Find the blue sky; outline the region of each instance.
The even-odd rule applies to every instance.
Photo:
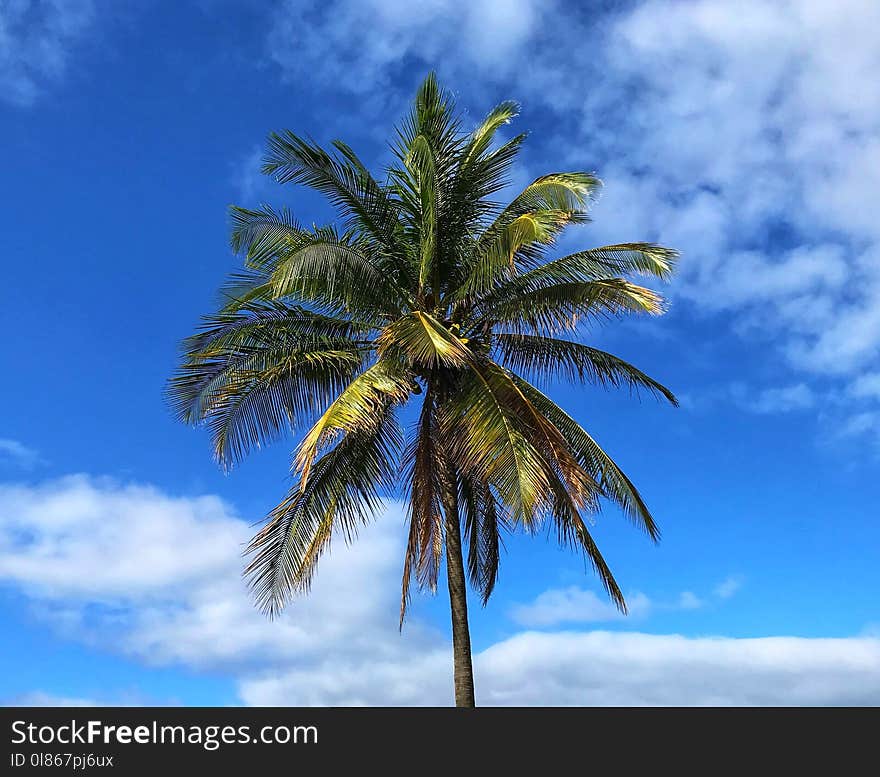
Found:
[[[14,0],[0,4],[0,140],[3,149],[4,369],[0,398],[0,698],[4,702],[248,704],[450,703],[452,683],[444,595],[419,597],[402,637],[396,627],[404,515],[394,502],[351,550],[336,542],[310,596],[273,624],[252,610],[238,578],[240,543],[285,490],[292,439],[258,453],[226,477],[215,467],[206,435],[176,425],[162,399],[163,383],[175,364],[177,342],[215,302],[219,283],[237,264],[227,246],[227,205],[289,204],[303,221],[327,221],[328,207],[305,191],[277,186],[257,174],[263,138],[284,127],[325,141],[342,136],[375,166],[382,163],[389,131],[427,70],[435,68],[473,124],[496,102],[513,97],[524,106],[515,128],[532,132],[514,183],[557,169],[595,170],[606,183],[591,225],[567,237],[562,249],[638,239],[657,241],[682,250],[681,271],[668,289],[670,312],[660,320],[623,322],[593,333],[593,342],[632,361],[680,394],[678,410],[595,389],[555,388],[556,396],[620,462],[642,490],[662,525],[663,541],[655,548],[610,507],[594,530],[633,607],[628,619],[617,617],[581,560],[541,537],[509,540],[496,593],[486,610],[472,605],[478,702],[507,704],[880,703],[878,460],[880,449],[880,112],[872,95],[880,69],[876,38],[880,9],[874,1],[758,3],[710,0],[572,4],[523,0],[238,3],[210,0],[195,3]]]

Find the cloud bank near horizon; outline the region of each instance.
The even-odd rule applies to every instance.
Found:
[[[404,538],[404,513],[393,503],[351,548],[338,541],[323,561],[312,594],[293,603],[283,618],[271,623],[253,608],[240,578],[240,549],[250,530],[229,505],[214,496],[174,497],[156,488],[79,475],[41,483],[0,485],[0,581],[24,596],[47,625],[64,638],[107,650],[147,666],[173,666],[225,673],[236,680],[241,703],[256,705],[439,705],[451,703],[451,651],[446,637],[416,618],[400,635],[397,629],[398,588]],[[580,630],[517,631],[514,626],[508,635],[475,654],[479,703],[489,705],[780,705],[847,705],[880,703],[880,639],[870,636],[830,639],[778,636],[748,639]],[[53,689],[34,689],[30,697],[53,704]],[[736,582],[720,582],[715,596],[734,595]],[[603,602],[583,591],[578,602],[595,607]],[[581,613],[580,620],[601,620],[602,610]]]

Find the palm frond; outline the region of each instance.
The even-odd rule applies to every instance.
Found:
[[[272,264],[297,246],[302,239],[308,239],[310,235],[295,219],[287,207],[276,211],[268,205],[263,205],[256,209],[250,209],[234,206],[230,207],[230,219],[231,223],[230,244],[234,254],[244,254],[246,266],[256,269]]]
[[[419,277],[418,277],[420,297],[431,280],[431,273],[436,268],[434,264],[438,215],[438,188],[436,160],[430,141],[426,136],[420,134],[412,141],[405,163],[407,168],[412,171],[418,198]]]
[[[572,457],[561,434],[539,414],[505,371],[487,359],[469,363],[470,373],[443,409],[443,438],[449,441],[448,454],[465,476],[490,483],[510,510],[513,522],[534,529],[546,513],[551,494],[551,481],[555,471],[562,472],[578,503],[585,507],[595,502],[598,486]]]
[[[377,409],[377,416],[371,428],[356,430],[345,435],[335,447],[316,461],[308,482],[298,481],[285,500],[270,513],[267,523],[252,539],[246,550],[252,557],[244,570],[258,606],[270,616],[277,615],[294,593],[307,591],[312,582],[318,560],[328,547],[334,534],[341,533],[348,543],[356,536],[358,527],[371,519],[380,505],[379,488],[392,486],[403,437],[393,414],[393,403],[389,401]]]
[[[468,545],[468,573],[471,584],[479,593],[484,607],[488,601],[494,589],[498,577],[502,539],[502,533],[510,528],[502,506],[496,500],[489,485],[484,481],[475,481],[463,476],[460,483],[460,502],[463,508],[463,519],[465,539]]]
[[[206,318],[201,331],[184,341],[184,360],[178,372],[169,382],[167,392],[175,414],[185,423],[207,426],[211,433],[216,459],[227,469],[254,447],[278,438],[305,422],[313,419],[360,370],[364,358],[373,349],[370,340],[355,339],[357,325],[352,322],[329,318],[300,308],[290,308],[276,303],[254,305],[234,313],[222,313]]]
[[[592,172],[558,172],[540,176],[527,186],[508,206],[502,214],[499,220],[504,221],[521,213],[544,210],[553,210],[584,213],[601,185],[601,181]]]
[[[347,229],[352,229],[374,240],[379,248],[376,253],[377,259],[381,259],[392,276],[403,276],[407,271],[406,263],[401,261],[401,246],[398,239],[400,228],[397,205],[386,189],[379,185],[362,164],[354,160],[353,152],[340,142],[336,143],[337,155],[332,155],[316,144],[289,131],[279,133],[270,133],[267,144],[267,151],[262,171],[282,184],[290,182],[307,186],[325,195],[341,214]]]
[[[476,258],[468,276],[455,291],[454,298],[459,301],[484,294],[505,280],[518,275],[518,268],[526,261],[532,263],[540,256],[543,247],[550,246],[561,229],[572,223],[576,217],[571,211],[553,210],[536,210],[520,214],[512,219],[495,236],[493,241],[475,249]]]
[[[559,281],[582,280],[590,280],[619,275],[635,275],[652,276],[665,281],[669,279],[674,271],[679,255],[678,251],[651,243],[624,243],[604,246],[579,252],[562,257],[548,263],[546,271],[553,274]]]
[[[397,129],[397,142],[393,148],[396,156],[402,161],[411,154],[417,138],[421,137],[432,150],[435,164],[435,171],[439,179],[445,180],[450,171],[458,162],[463,144],[460,120],[454,110],[454,104],[450,95],[440,87],[435,74],[429,73],[418,89],[410,114],[399,123]]]
[[[376,424],[379,410],[389,404],[398,405],[407,401],[415,379],[407,368],[395,360],[384,358],[379,360],[349,383],[327,409],[305,436],[297,450],[294,461],[294,468],[299,474],[302,484],[307,482],[310,469],[319,451],[330,444],[341,434],[370,429]]]
[[[289,305],[281,300],[258,300],[241,304],[231,311],[224,311],[204,317],[198,331],[183,341],[182,352],[187,359],[208,350],[222,350],[271,342],[277,338],[298,338],[307,341],[323,338],[337,339],[344,338],[352,339],[365,337],[376,328],[368,322],[324,315],[299,305]]]
[[[554,490],[557,499],[553,516],[560,544],[572,546],[581,550],[597,574],[608,595],[623,614],[627,614],[627,606],[621,590],[610,568],[605,560],[563,484],[559,483]]]
[[[341,305],[353,315],[395,318],[413,301],[373,262],[365,244],[349,233],[338,235],[331,229],[323,229],[306,239],[279,260],[268,282],[275,298],[292,298],[324,305]]]
[[[509,184],[508,173],[526,136],[526,132],[516,135],[496,148],[492,148],[492,142],[498,130],[516,116],[518,109],[515,103],[506,102],[498,105],[468,137],[460,155],[451,186],[451,198],[455,204],[455,219],[450,222],[452,242],[457,244],[457,239],[462,236],[458,228],[466,225],[473,230],[472,234],[479,232],[485,227],[483,220],[497,208],[488,198]]]
[[[410,526],[403,571],[400,613],[400,624],[402,628],[410,598],[410,583],[414,573],[421,586],[436,591],[441,559],[444,535],[443,530],[444,523],[441,499],[439,438],[433,392],[429,392],[423,402],[416,436],[404,456],[404,461],[409,462],[406,477],[409,487]]]
[[[541,268],[537,269],[509,281],[479,302],[479,314],[500,325],[520,331],[549,335],[576,330],[583,321],[601,321],[631,313],[658,315],[663,312],[664,301],[660,294],[621,278],[598,279],[586,282],[570,282],[562,283],[546,279]]]
[[[464,342],[429,314],[421,311],[416,311],[411,314],[397,320],[382,330],[377,339],[380,354],[391,354],[417,368],[431,369],[443,366],[456,368],[461,367],[471,359],[471,353]]]
[[[498,130],[518,115],[520,106],[514,101],[505,101],[493,108],[480,125],[470,134],[467,144],[463,150],[460,163],[460,167],[463,171],[467,171],[481,159],[490,150],[491,144]]]
[[[641,494],[617,464],[575,420],[544,394],[526,381],[513,377],[519,387],[530,399],[535,406],[564,436],[570,449],[581,465],[599,484],[605,497],[617,504],[634,524],[645,531],[654,541],[659,540],[659,529]]]
[[[245,347],[186,362],[169,384],[169,394],[180,418],[192,424],[205,424],[210,431],[216,460],[227,469],[240,460],[253,448],[278,439],[312,417],[347,385],[360,368],[364,356],[347,339],[334,342],[326,341],[308,346]]]
[[[550,378],[562,376],[573,382],[590,382],[604,386],[619,387],[624,384],[634,390],[645,389],[678,407],[678,401],[670,390],[627,362],[609,353],[579,343],[534,335],[518,333],[499,333],[496,337],[496,344],[506,365],[516,372],[535,375],[541,378]]]
[[[486,293],[499,283],[517,273],[518,269],[535,266],[547,246],[553,245],[558,235],[568,226],[588,221],[586,209],[594,192],[601,183],[591,173],[563,172],[543,176],[532,182],[503,210],[478,238],[471,253],[471,263],[454,293],[456,301]]]

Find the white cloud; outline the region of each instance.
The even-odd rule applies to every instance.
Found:
[[[25,469],[29,469],[41,463],[42,459],[38,451],[16,440],[7,438],[0,438],[0,462],[4,461],[13,463]]]
[[[607,171],[609,197],[618,185],[624,193],[638,185],[639,197],[613,205],[628,209],[627,226],[675,245],[685,251],[678,291],[701,308],[730,310],[755,319],[767,339],[775,339],[793,367],[815,372],[850,375],[876,363],[880,349],[880,274],[875,258],[880,242],[880,225],[868,215],[872,192],[880,186],[880,164],[871,164],[880,149],[880,108],[864,99],[880,70],[880,54],[871,31],[880,21],[880,7],[869,0],[850,0],[836,5],[797,0],[771,4],[725,0],[647,0],[612,24],[606,43],[607,87],[591,93],[586,109],[591,121],[604,112],[615,131],[605,139],[617,162]],[[598,206],[596,227],[614,230],[615,210]],[[638,105],[620,103],[621,84],[638,89]]]
[[[233,166],[232,182],[237,190],[241,203],[245,206],[251,206],[256,201],[262,201],[270,199],[267,195],[272,189],[272,180],[260,172],[264,151],[262,147],[258,146],[253,148]]]
[[[694,593],[690,591],[683,591],[678,598],[678,608],[686,610],[694,610],[703,607],[704,601]]]
[[[212,496],[187,499],[168,497],[150,486],[120,485],[108,480],[93,480],[83,476],[73,476],[35,486],[21,485],[0,485],[3,533],[0,537],[0,576],[11,579],[36,594],[59,599],[73,598],[111,602],[157,598],[178,591],[215,574],[227,573],[246,535],[243,525],[218,498]]]
[[[149,664],[211,668],[249,675],[259,667],[296,668],[308,674],[326,662],[363,668],[378,660],[400,665],[436,650],[448,658],[445,641],[417,620],[398,632],[399,581],[405,532],[403,513],[392,503],[380,521],[364,529],[354,549],[337,540],[323,561],[310,595],[294,601],[280,619],[272,623],[254,608],[241,577],[241,549],[253,530],[216,496],[172,497],[150,486],[125,484],[78,475],[35,486],[0,485],[0,580],[14,584],[32,599],[47,620],[67,636],[106,647]]]
[[[715,595],[721,599],[728,599],[735,595],[743,586],[743,579],[739,576],[730,576],[721,582],[714,590]]]
[[[689,590],[683,591],[672,600],[657,601],[638,591],[627,595],[628,615],[621,613],[606,596],[575,586],[545,590],[529,603],[516,605],[510,608],[509,615],[512,621],[522,626],[530,628],[544,628],[575,623],[595,623],[644,618],[657,612],[677,610],[695,610],[703,608],[709,600],[709,596],[701,596]],[[727,599],[733,596],[743,583],[739,576],[730,576],[717,585],[711,593],[718,599]]]
[[[880,372],[874,372],[859,376],[853,383],[850,388],[850,392],[854,397],[865,398],[880,399]]]
[[[849,438],[862,438],[880,445],[880,411],[869,410],[851,414],[836,431],[836,437],[847,442]]]
[[[32,104],[47,87],[63,78],[67,69],[70,51],[95,20],[95,10],[92,0],[8,0],[0,5],[0,98],[14,105],[25,106]]]
[[[880,703],[880,640],[874,638],[816,639],[777,637],[754,639],[702,638],[622,632],[524,632],[495,644],[475,656],[476,693],[478,705],[873,705]],[[353,666],[328,666],[315,675],[297,671],[243,681],[241,688],[242,700],[253,705],[287,705],[295,702],[307,687],[309,696],[330,704],[346,704],[353,700],[363,704],[447,704],[448,663],[435,654],[420,656],[416,662],[396,666],[386,661],[364,673]]]
[[[476,672],[482,682],[480,700],[488,704],[661,705],[876,704],[880,696],[880,641],[869,639],[802,639],[782,637],[757,639],[687,638],[675,635],[593,632],[587,633],[565,632],[546,634],[533,632],[520,634],[495,645],[478,656]]]
[[[599,62],[606,77],[582,99],[556,91],[561,111],[583,111],[585,132],[598,139],[605,166],[606,193],[595,209],[595,234],[615,240],[634,235],[673,245],[683,251],[681,271],[670,290],[680,307],[725,314],[736,332],[756,344],[756,362],[767,364],[776,358],[792,377],[782,387],[769,387],[735,399],[745,409],[761,413],[791,412],[823,405],[828,424],[854,435],[875,435],[880,424],[858,401],[872,398],[869,376],[880,362],[880,222],[869,216],[872,193],[880,188],[880,107],[864,99],[880,70],[880,53],[871,31],[880,24],[880,6],[870,0],[847,0],[836,5],[794,0],[772,4],[726,0],[647,0],[609,21]],[[636,103],[620,100],[622,87],[639,96]],[[827,378],[827,388],[817,391],[816,379]]]
[[[516,623],[530,627],[539,627],[552,626],[564,623],[582,623],[612,621],[627,618],[606,597],[597,595],[594,591],[572,586],[562,589],[551,589],[539,594],[531,604],[520,604],[511,609],[510,616]],[[651,607],[651,601],[646,595],[638,592],[626,597],[630,617],[638,617],[647,613]]]
[[[742,397],[741,400],[747,409],[759,414],[782,413],[807,409],[813,407],[816,401],[815,393],[807,384],[799,383],[789,386],[770,388],[760,390],[755,397]]]
[[[0,580],[21,590],[62,634],[148,664],[170,664],[227,673],[236,679],[242,701],[251,704],[446,704],[451,702],[451,655],[447,639],[414,619],[400,636],[396,616],[404,530],[403,513],[393,503],[351,548],[337,543],[323,563],[311,596],[294,602],[284,617],[272,624],[253,609],[240,580],[240,547],[250,529],[217,497],[172,497],[154,488],[77,476],[35,486],[0,487]],[[757,639],[701,638],[621,632],[523,632],[501,640],[475,655],[478,701],[489,704],[880,704],[880,640],[868,635],[849,639],[804,639],[785,637]],[[568,598],[585,612],[597,602],[577,591]],[[40,691],[32,702],[68,701]]]
[[[88,707],[101,706],[101,704],[93,699],[52,694],[41,691],[34,691],[9,700],[7,706],[57,707]]]
[[[305,3],[289,0],[280,5],[272,20],[267,45],[268,56],[288,79],[303,79],[360,94],[372,93],[374,99],[397,99],[387,94],[392,88],[392,79],[407,63],[418,62],[420,70],[425,70],[451,51],[467,58],[466,67],[480,67],[483,78],[504,75],[516,68],[524,46],[539,27],[538,17],[547,15],[548,5],[534,0],[478,0],[465,4],[447,0],[425,0],[417,4],[403,0],[366,0],[362,2],[339,2]]]

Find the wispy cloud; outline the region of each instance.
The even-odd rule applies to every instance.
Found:
[[[712,596],[720,600],[731,598],[741,586],[741,578],[730,576],[716,586],[710,595],[701,596],[689,590],[683,591],[670,601],[656,600],[641,592],[634,592],[626,596],[628,615],[622,613],[604,596],[600,596],[594,591],[576,586],[545,590],[530,603],[516,605],[510,609],[510,617],[517,624],[531,628],[543,628],[575,623],[598,623],[624,620],[630,618],[641,619],[657,612],[676,610],[698,610],[710,603]]]
[[[683,591],[678,598],[677,605],[680,609],[687,610],[693,610],[698,609],[704,606],[704,601],[694,593],[691,591]]]
[[[34,103],[45,89],[63,78],[67,70],[70,52],[96,19],[93,0],[13,0],[0,4],[0,98],[13,105],[25,107]]]
[[[409,63],[420,62],[425,66],[448,59],[451,52],[466,58],[465,67],[478,66],[484,79],[508,75],[516,71],[523,48],[533,37],[548,17],[549,3],[533,0],[477,0],[464,4],[449,0],[430,0],[416,4],[402,0],[384,0],[309,2],[287,0],[279,5],[273,17],[267,44],[268,57],[278,66],[285,78],[309,81],[318,85],[371,97],[376,100],[396,100],[394,84]]]
[[[5,463],[11,464],[24,469],[30,469],[40,464],[43,460],[38,451],[16,440],[8,438],[0,438],[0,464]]]
[[[530,627],[539,627],[554,626],[566,623],[591,623],[613,621],[627,618],[605,597],[601,597],[593,591],[573,586],[562,589],[553,589],[542,592],[532,603],[517,605],[511,609],[510,616],[518,624]],[[629,616],[637,618],[648,613],[652,607],[652,602],[647,596],[639,592],[627,596]]]
[[[245,206],[252,206],[255,202],[269,199],[268,194],[272,188],[272,180],[260,172],[264,153],[262,147],[256,146],[234,164],[232,178],[241,204]]]
[[[854,396],[860,398],[867,398],[880,400],[880,372],[871,372],[859,376],[850,386],[850,393]]]
[[[874,445],[876,450],[880,453],[880,410],[865,410],[848,416],[836,430],[836,438],[844,442],[859,441]]]
[[[880,23],[880,8],[869,0],[851,0],[831,6],[802,0],[773,4],[699,0],[689,3],[649,0],[614,22],[609,37],[607,86],[591,99],[594,109],[614,110],[615,90],[621,81],[639,89],[637,120],[618,125],[606,141],[620,161],[608,173],[609,217],[629,203],[629,217],[684,251],[682,293],[695,305],[751,317],[768,341],[773,341],[794,368],[822,374],[854,374],[874,364],[880,351],[880,275],[877,271],[880,234],[876,221],[865,218],[865,204],[880,181],[880,111],[860,97],[880,68],[880,56],[867,27]],[[608,115],[613,122],[622,110]]]
[[[806,384],[802,382],[793,385],[761,389],[754,396],[742,395],[738,398],[740,402],[746,409],[759,414],[766,414],[783,413],[812,408],[816,402],[815,392]]]
[[[93,699],[80,697],[66,696],[49,693],[42,691],[35,691],[9,699],[4,706],[61,707],[88,707],[101,706],[101,703]]]
[[[721,599],[728,599],[732,597],[742,588],[744,581],[741,576],[730,576],[723,581],[714,589],[714,595]]]
[[[725,385],[704,386],[695,394],[686,394],[680,397],[684,406],[690,409],[699,410],[731,408],[752,414],[765,415],[782,415],[815,410],[820,407],[835,410],[847,407],[846,399],[840,391],[828,389],[820,389],[805,381],[781,385],[771,385],[765,386],[748,384],[741,381],[735,381]]]

